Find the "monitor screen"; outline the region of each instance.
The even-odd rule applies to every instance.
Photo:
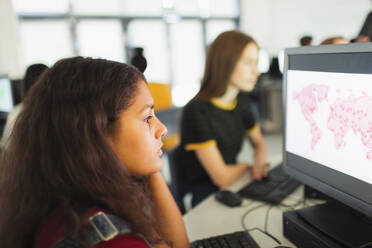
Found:
[[[0,112],[11,112],[13,108],[13,97],[12,93],[11,82],[8,77],[4,76],[0,76]]]
[[[301,181],[346,204],[372,217],[372,75],[372,44],[360,44],[334,45],[285,49],[284,59],[283,98],[285,120],[284,131],[284,154],[283,159],[286,171]]]

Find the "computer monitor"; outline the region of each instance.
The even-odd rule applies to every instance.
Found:
[[[11,82],[8,77],[4,75],[0,75],[0,113],[6,114],[7,113],[11,112],[13,108],[13,96],[12,91]]]
[[[320,191],[372,219],[372,43],[355,43],[346,45],[330,45],[311,47],[304,47],[285,49],[284,58],[283,96],[284,129],[283,154],[283,163],[286,172],[306,184]]]

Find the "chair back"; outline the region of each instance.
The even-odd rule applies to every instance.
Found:
[[[149,82],[148,85],[151,94],[154,100],[154,108],[155,112],[166,109],[170,108],[174,105],[172,103],[171,92],[169,84],[159,83],[153,82]]]
[[[171,191],[176,202],[182,214],[184,214],[186,211],[183,201],[185,195],[186,195],[187,191],[185,187],[185,185],[183,181],[183,177],[180,171],[179,164],[178,166],[177,161],[180,161],[180,155],[182,147],[180,145],[170,151],[167,152],[168,156],[169,166],[171,177],[171,186],[170,184]]]
[[[168,135],[163,138],[163,150],[172,150],[178,145],[180,141],[180,137],[178,129],[178,122],[179,118],[178,115],[179,109],[174,107],[173,106],[172,102],[170,86],[168,84],[152,82],[148,82],[148,86],[151,94],[154,100],[154,110],[158,118],[167,126],[168,130]]]

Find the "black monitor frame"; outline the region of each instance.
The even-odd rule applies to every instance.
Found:
[[[353,177],[294,154],[286,151],[286,129],[287,83],[287,75],[290,63],[290,57],[298,55],[309,55],[308,57],[319,55],[326,55],[331,57],[338,54],[365,53],[370,53],[367,60],[371,62],[366,70],[371,70],[366,74],[372,74],[372,43],[354,43],[356,44],[338,45],[313,46],[285,49],[284,60],[283,89],[283,112],[284,116],[283,121],[283,162],[285,171],[290,175],[304,183],[320,191],[352,208],[364,214],[372,219],[372,185]],[[318,67],[312,71],[318,71],[319,68],[327,69],[322,71],[333,71],[334,64],[329,64],[324,60],[319,63]],[[367,68],[362,65],[361,71],[356,73],[366,73],[362,71]],[[348,63],[348,61],[342,61],[332,60],[338,63]]]

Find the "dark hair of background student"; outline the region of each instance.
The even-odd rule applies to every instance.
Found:
[[[83,247],[89,247],[87,232],[89,225],[88,218],[85,214],[88,208],[95,206],[106,209],[111,213],[128,221],[131,225],[134,232],[141,233],[152,245],[161,242],[161,235],[152,210],[153,206],[145,178],[136,178],[130,175],[107,141],[107,137],[113,136],[118,128],[117,122],[120,113],[131,105],[131,101],[137,89],[137,82],[145,79],[139,71],[131,66],[116,62],[89,58],[76,57],[61,60],[44,73],[25,98],[25,107],[15,125],[14,132],[7,151],[2,154],[0,170],[0,207],[2,214],[0,221],[0,234],[1,246],[14,248],[29,247],[43,220],[56,209],[61,210],[75,237]]]
[[[255,40],[251,37],[241,32],[233,30],[221,33],[208,48],[204,75],[201,82],[201,87],[195,99],[202,99],[207,100],[216,97],[222,96],[225,92],[229,82],[232,73],[244,49],[249,43],[253,43],[258,46]]]
[[[37,80],[44,71],[48,69],[48,66],[38,63],[40,64],[33,64],[29,66],[26,70],[25,76],[23,80],[22,79],[21,90],[21,97],[23,100],[28,91],[34,83],[36,83]]]
[[[304,36],[300,38],[300,45],[303,46],[310,46],[312,42],[312,38],[313,40],[312,36],[306,35],[308,36]]]

